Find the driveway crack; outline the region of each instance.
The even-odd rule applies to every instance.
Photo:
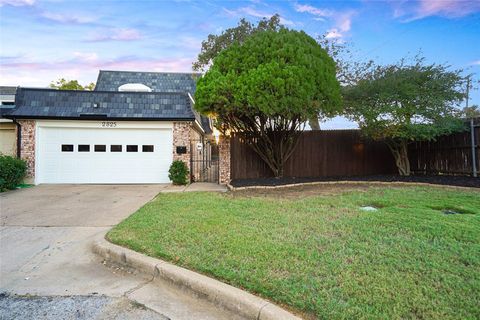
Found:
[[[155,278],[156,277],[152,277],[151,279],[144,281],[140,282],[139,284],[132,288],[126,291],[123,295],[124,297],[128,298],[128,295],[132,294],[133,292],[138,290],[145,286],[146,285],[152,282]]]

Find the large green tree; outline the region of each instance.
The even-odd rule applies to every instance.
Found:
[[[300,132],[304,129],[304,123],[310,118],[320,113],[328,115],[339,112],[341,108],[340,86],[335,75],[335,63],[313,38],[302,32],[280,28],[279,30],[259,32],[250,36],[242,43],[235,43],[220,52],[207,72],[198,81],[195,97],[197,110],[214,117],[216,126],[222,133],[234,133],[244,139],[265,162],[277,177],[282,177],[284,165],[296,146]]]
[[[91,83],[87,85],[83,86],[76,80],[67,80],[63,78],[53,81],[49,84],[50,88],[54,88],[60,90],[90,90],[90,91],[94,89],[95,85],[94,83]]]
[[[271,31],[277,31],[285,27],[280,22],[280,16],[276,14],[268,19],[264,18],[255,25],[243,18],[241,19],[236,27],[228,28],[218,35],[212,34],[208,35],[207,39],[202,42],[201,50],[195,62],[193,62],[193,69],[196,71],[200,71],[205,72],[210,66],[217,55],[221,52],[235,43],[241,44],[249,37],[258,32]],[[319,130],[320,128],[318,116],[313,116],[308,120],[312,130]]]
[[[410,175],[410,164],[408,156],[408,144],[417,141],[434,139],[438,136],[463,129],[462,123],[457,117],[459,105],[464,97],[462,86],[464,82],[460,70],[449,71],[448,66],[440,64],[425,64],[424,58],[417,58],[411,63],[401,62],[393,65],[379,66],[352,85],[343,89],[346,114],[358,123],[363,133],[374,139],[385,141],[393,154],[400,175]]]

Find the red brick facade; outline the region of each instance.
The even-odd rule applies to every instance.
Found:
[[[219,143],[219,184],[226,184],[230,183],[231,177],[231,167],[230,160],[231,162],[230,143],[230,137],[221,136]]]
[[[21,143],[20,158],[27,162],[27,178],[34,178],[35,174],[35,142],[36,122],[32,120],[19,120],[21,127]]]
[[[191,157],[191,141],[201,139],[201,134],[193,128],[192,122],[173,122],[173,161],[178,160],[182,161],[186,164],[189,169],[189,173],[192,170],[190,161]],[[186,147],[187,152],[183,154],[177,154],[177,146],[182,146]]]

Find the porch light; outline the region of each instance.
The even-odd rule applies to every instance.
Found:
[[[216,143],[218,144],[219,142],[220,133],[214,126],[213,128],[213,135],[215,138]]]

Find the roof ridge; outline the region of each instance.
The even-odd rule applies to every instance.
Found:
[[[183,95],[188,97],[188,92],[184,92],[180,91],[176,92],[160,91],[153,91],[149,92],[141,91],[119,91],[97,90],[61,90],[53,88],[49,88],[21,87],[17,87],[22,91],[31,90],[35,91],[56,92],[65,93],[69,92],[82,93],[98,93],[121,94],[152,94],[157,95],[161,94],[176,95]]]
[[[199,72],[184,72],[168,71],[164,71],[160,72],[156,71],[142,71],[122,70],[104,70],[100,69],[99,71],[99,75],[102,72],[114,72],[123,73],[144,73],[163,74],[186,74],[190,75],[194,74],[196,75],[200,75],[203,73]]]

